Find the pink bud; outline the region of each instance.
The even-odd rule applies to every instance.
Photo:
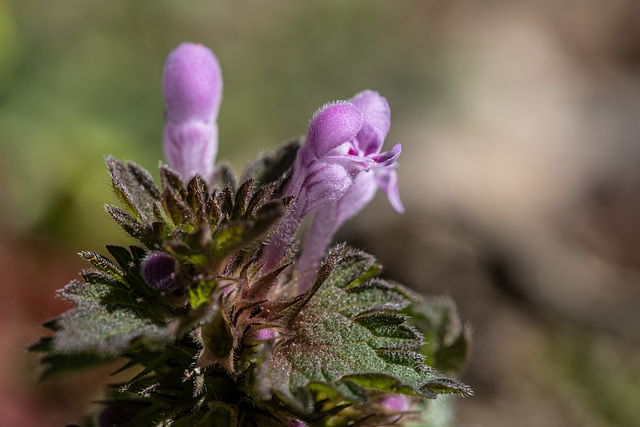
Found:
[[[208,182],[213,174],[218,142],[217,116],[222,94],[222,82],[220,68],[216,58],[210,50],[202,45],[187,43],[183,43],[170,54],[166,63],[163,76],[163,86],[166,109],[166,122],[163,137],[164,151],[170,166],[181,174],[186,182],[195,175],[199,174]]]
[[[220,67],[216,58],[208,48],[200,44],[183,43],[170,53],[166,62],[163,75],[163,88],[167,111],[167,121],[177,123],[184,122],[196,119],[206,122],[216,118],[218,113],[222,92],[222,81]]]
[[[275,328],[267,327],[263,327],[253,326],[245,336],[245,338],[248,342],[255,343],[261,341],[265,341],[273,339],[278,337],[281,335],[279,330]]]
[[[141,269],[142,275],[145,280],[151,287],[160,291],[168,291],[172,290],[175,284],[175,280],[177,268],[177,264],[175,259],[166,253],[162,252],[150,252],[144,259],[141,265]]]
[[[408,411],[410,408],[409,400],[406,396],[399,394],[389,394],[380,400],[378,403],[382,406],[389,410],[397,412],[401,412]]]

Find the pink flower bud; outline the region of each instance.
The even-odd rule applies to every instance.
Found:
[[[281,330],[276,328],[254,325],[249,330],[245,335],[244,339],[246,343],[251,344],[257,344],[258,342],[270,340],[281,336]]]
[[[163,76],[163,86],[166,109],[166,121],[163,138],[163,145],[169,165],[181,174],[185,181],[199,173],[206,181],[210,180],[213,173],[218,141],[217,117],[222,93],[222,83],[220,67],[213,53],[207,48],[200,44],[183,43],[170,54],[166,63]]]
[[[166,62],[163,75],[163,89],[167,112],[167,121],[176,123],[185,122],[196,119],[207,122],[217,117],[222,93],[222,83],[220,67],[216,58],[208,48],[200,44],[183,43],[170,53]]]
[[[410,407],[409,399],[405,395],[397,394],[389,394],[383,398],[378,402],[381,406],[389,410],[396,412],[400,412],[409,411]]]
[[[160,291],[169,291],[174,289],[177,267],[177,263],[175,259],[166,253],[162,252],[151,252],[142,260],[141,269],[142,275],[146,282],[153,288]]]

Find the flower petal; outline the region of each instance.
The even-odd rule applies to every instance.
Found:
[[[386,193],[390,203],[397,212],[403,213],[405,209],[400,199],[398,188],[398,179],[396,171],[393,167],[375,169],[374,171],[378,187]]]
[[[371,156],[379,153],[383,145],[385,136],[379,128],[371,125],[365,125],[358,133],[354,141],[359,155],[366,156]]]
[[[377,166],[382,167],[386,167],[392,165],[397,159],[401,153],[402,149],[401,144],[396,144],[392,149],[374,156],[368,157],[375,162]]]
[[[362,113],[355,107],[351,104],[345,101],[326,105],[313,115],[309,126],[305,145],[301,148],[299,160],[306,164],[314,160],[322,157],[338,146],[353,139],[361,128],[363,123]]]
[[[355,95],[350,101],[357,109],[361,111],[364,117],[364,124],[374,126],[381,130],[384,139],[389,130],[390,124],[390,108],[386,98],[382,97],[377,91],[366,90]]]
[[[315,212],[323,206],[334,202],[345,194],[351,186],[359,169],[352,167],[351,162],[346,162],[341,158],[334,162],[332,158],[330,161],[318,161],[314,163],[308,172],[294,203],[298,204],[301,208],[298,212],[300,216],[299,221],[311,212]]]

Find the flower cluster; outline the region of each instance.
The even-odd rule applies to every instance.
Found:
[[[163,78],[166,118],[163,139],[168,165],[160,166],[160,186],[143,167],[106,157],[113,189],[124,208],[108,205],[105,210],[138,243],[127,248],[108,244],[109,258],[90,251],[80,255],[93,266],[59,292],[61,297],[75,304],[72,309],[44,325],[56,332],[33,345],[30,350],[44,352],[45,376],[125,359],[123,370],[137,366],[135,374],[106,395],[100,415],[87,418],[83,426],[211,425],[220,426],[334,426],[432,425],[430,400],[445,394],[470,395],[470,388],[452,378],[465,366],[470,332],[458,319],[453,303],[445,298],[424,299],[397,283],[380,278],[381,267],[371,255],[340,245],[327,249],[338,228],[370,202],[379,188],[385,192],[393,208],[402,213],[396,170],[401,145],[381,151],[390,126],[390,109],[385,97],[367,89],[348,100],[323,105],[311,118],[304,141],[294,140],[272,153],[264,153],[251,163],[238,183],[228,167],[214,164],[218,146],[217,118],[222,89],[221,71],[213,52],[201,45],[183,43],[168,56]],[[311,223],[304,237],[299,230],[304,221]]]
[[[300,258],[295,268],[298,278],[300,292],[307,290],[332,237],[341,225],[370,202],[378,188],[386,192],[393,207],[399,212],[405,211],[399,197],[395,163],[401,151],[401,144],[396,144],[390,151],[380,152],[390,126],[390,109],[386,99],[376,92],[365,90],[347,101],[334,102],[324,106],[313,115],[308,129],[305,143],[298,153],[294,172],[285,195],[294,197],[293,204],[266,246],[262,255],[263,272],[269,272],[280,264],[295,233],[305,217],[314,214],[313,223],[302,247]],[[209,181],[213,172],[217,143],[217,126],[215,122],[220,102],[222,85],[219,65],[211,51],[201,45],[184,43],[171,53],[167,61],[164,76],[164,90],[167,112],[164,142],[165,152],[170,166],[188,179],[197,173]]]

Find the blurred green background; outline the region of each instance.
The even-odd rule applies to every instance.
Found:
[[[513,1],[505,0],[373,0],[308,2],[247,0],[239,2],[145,0],[80,1],[0,0],[0,389],[0,426],[58,426],[78,420],[98,394],[109,370],[37,384],[37,360],[23,349],[45,331],[38,324],[68,308],[54,293],[85,267],[74,254],[83,249],[98,251],[107,243],[129,242],[103,210],[104,203],[114,203],[103,159],[106,154],[137,162],[154,173],[161,155],[163,112],[161,77],[165,56],[182,41],[202,42],[214,51],[223,67],[224,93],[219,119],[220,139],[219,158],[230,162],[238,173],[255,154],[305,132],[311,113],[328,101],[348,98],[366,88],[380,91],[392,106],[392,124],[386,147],[401,141],[400,191],[408,212],[398,216],[381,196],[339,236],[374,253],[386,267],[386,275],[428,294],[452,294],[463,317],[474,326],[474,354],[463,380],[476,389],[476,396],[456,402],[461,426],[640,426],[640,169],[640,3],[624,0]]]

